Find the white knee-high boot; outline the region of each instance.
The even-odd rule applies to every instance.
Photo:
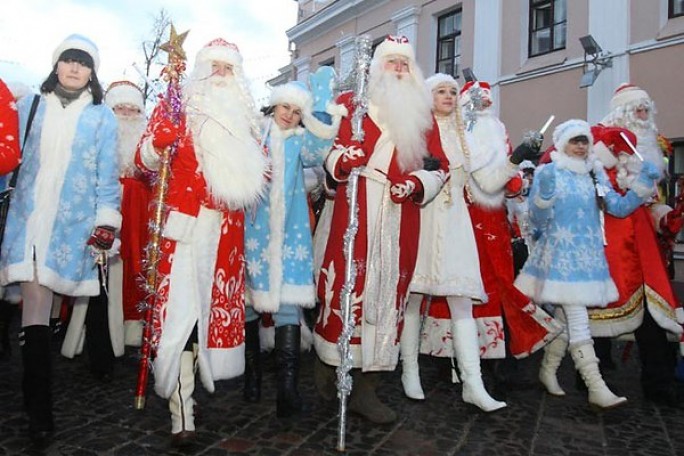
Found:
[[[407,397],[416,400],[425,400],[424,392],[421,385],[418,359],[419,353],[421,321],[420,314],[420,301],[416,304],[412,298],[408,304],[405,314],[403,331],[400,340],[400,345],[402,365],[402,374],[401,379],[404,391]]]
[[[453,336],[454,347],[463,383],[462,397],[464,402],[472,404],[487,412],[495,411],[508,405],[504,402],[498,401],[491,397],[485,388],[482,380],[480,366],[480,357],[477,326],[474,319],[459,319],[452,322]]]
[[[599,370],[599,361],[595,354],[592,340],[588,340],[570,345],[570,351],[574,362],[577,369],[580,373],[588,389],[588,403],[604,409],[615,407],[624,403],[628,400],[624,397],[618,397],[608,388],[603,379]]]
[[[557,377],[557,371],[566,353],[568,345],[568,341],[565,334],[561,334],[544,347],[544,355],[540,366],[539,375],[539,380],[545,387],[548,393],[555,396],[565,396],[565,392],[559,384]]]
[[[169,398],[169,409],[171,413],[172,433],[174,440],[181,441],[188,440],[188,438],[194,436],[195,427],[193,410],[195,401],[192,396],[195,388],[195,354],[191,351],[183,351],[181,355],[179,376],[175,390]]]

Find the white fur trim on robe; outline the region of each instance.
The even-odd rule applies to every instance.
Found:
[[[194,228],[197,222],[197,218],[196,217],[177,211],[173,210],[168,213],[166,222],[164,225],[162,236],[175,241],[186,242],[190,242]]]
[[[619,296],[615,283],[610,278],[604,281],[562,282],[551,280],[541,280],[521,271],[515,282],[515,287],[535,302],[542,303],[570,305],[577,305],[587,307],[604,307],[608,304],[617,300]]]

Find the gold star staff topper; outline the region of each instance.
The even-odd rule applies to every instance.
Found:
[[[187,37],[189,30],[184,32],[181,35],[177,34],[176,29],[172,23],[170,26],[170,40],[160,46],[160,49],[163,50],[169,54],[169,62],[171,62],[174,57],[181,60],[186,60],[186,56],[185,52],[182,47],[184,42]]]
[[[167,82],[171,80],[178,80],[180,76],[185,70],[185,65],[186,55],[182,46],[190,30],[178,34],[173,24],[170,25],[170,37],[168,41],[160,46],[160,49],[168,53],[168,64],[162,71],[162,76]]]

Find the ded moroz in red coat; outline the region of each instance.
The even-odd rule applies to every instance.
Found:
[[[355,320],[355,328],[350,344],[353,366],[368,371],[393,370],[398,360],[400,331],[408,292],[416,261],[420,226],[420,204],[430,201],[441,190],[448,168],[435,122],[425,138],[429,155],[439,160],[439,169],[431,171],[421,169],[408,173],[419,179],[424,189],[421,201],[410,199],[399,205],[390,200],[388,176],[398,177],[403,174],[399,167],[394,146],[387,131],[377,121],[377,107],[370,103],[368,115],[362,120],[365,138],[361,147],[369,160],[358,181],[358,231],[354,244],[354,259],[357,269],[357,276],[352,295],[352,309]],[[318,294],[322,307],[315,327],[314,344],[319,357],[327,364],[339,365],[341,360],[336,343],[343,328],[341,304],[341,293],[345,278],[343,238],[348,224],[349,207],[346,195],[347,185],[346,177],[333,175],[338,182],[330,232],[318,283]],[[352,146],[351,118],[353,110],[351,93],[341,94],[338,101],[347,107],[350,116],[343,118],[335,145],[326,160],[326,168],[334,173],[337,164],[348,147]]]
[[[605,214],[605,234],[607,243],[605,250],[611,275],[619,291],[619,299],[604,308],[589,308],[591,334],[595,337],[612,337],[632,332],[642,324],[645,301],[649,312],[658,325],[667,331],[678,335],[682,334],[682,327],[678,322],[676,311],[680,306],[670,283],[664,258],[659,248],[656,229],[649,205],[643,205],[626,217],[620,218]],[[600,144],[611,145],[610,128],[598,125],[591,128],[595,138],[595,151],[603,163],[613,188],[620,193],[625,193],[626,189],[620,183],[618,168],[611,159],[612,153]],[[618,144],[612,147],[627,148]]]
[[[196,323],[199,349],[197,360],[201,380],[207,391],[214,392],[214,380],[226,379],[242,375],[244,367],[244,214],[241,208],[258,199],[263,185],[263,175],[256,176],[258,169],[265,171],[265,157],[234,156],[233,161],[253,183],[239,184],[233,179],[234,195],[231,199],[235,210],[227,208],[210,193],[204,173],[198,169],[197,151],[183,115],[178,126],[180,133],[175,156],[172,158],[166,203],[168,210],[160,244],[162,256],[157,268],[158,281],[153,324],[153,342],[157,344],[157,353],[154,362],[155,390],[161,397],[169,397],[177,383],[181,353]],[[164,117],[169,105],[161,101],[153,113],[149,126],[140,143],[136,164],[145,170],[145,156],[153,156],[151,140],[152,130]],[[226,154],[242,152],[225,150]]]

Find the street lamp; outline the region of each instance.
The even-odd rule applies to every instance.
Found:
[[[612,56],[610,52],[604,51],[591,35],[587,35],[579,38],[581,44],[584,50],[583,74],[581,78],[579,87],[584,88],[592,86],[598,77],[603,68],[608,67],[612,67]]]

